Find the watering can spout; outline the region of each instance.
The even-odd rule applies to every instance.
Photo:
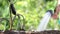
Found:
[[[48,24],[51,17],[53,13],[52,14],[52,10],[48,10],[40,22],[40,23],[37,28],[37,31],[42,31],[46,30],[47,24]]]

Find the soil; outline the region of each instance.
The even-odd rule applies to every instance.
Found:
[[[35,32],[29,31],[31,32],[21,31],[11,31],[7,30],[7,31],[2,32],[4,31],[0,31],[0,34],[60,34],[60,31],[58,30],[51,30],[47,31]]]

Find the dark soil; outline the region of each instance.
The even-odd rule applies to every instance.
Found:
[[[20,31],[11,31],[7,30],[9,31],[3,31],[5,32],[0,31],[0,34],[60,34],[60,31],[59,30],[55,30],[45,31],[38,32],[34,32],[30,31],[32,32]]]

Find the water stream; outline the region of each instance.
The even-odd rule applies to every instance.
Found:
[[[51,13],[49,11],[47,12],[46,13],[40,22],[37,28],[37,31],[42,31],[46,30],[46,28],[48,24],[51,17]]]

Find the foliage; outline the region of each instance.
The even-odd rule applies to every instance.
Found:
[[[37,27],[41,19],[41,20],[45,13],[46,13],[46,11],[50,9],[54,11],[55,6],[56,7],[56,3],[57,3],[56,0],[55,1],[52,1],[52,0],[51,1],[49,0],[49,1],[46,0],[44,1],[44,0],[14,0],[13,2],[16,2],[14,3],[14,7],[15,7],[17,14],[20,14],[24,16],[25,19],[25,22],[23,22],[23,20],[21,19],[21,22],[20,23],[22,23],[23,22],[25,24],[25,28],[26,30],[35,30]],[[9,3],[8,0],[0,0],[0,17],[2,17],[2,18],[8,18],[9,19],[10,17],[9,17]],[[49,21],[49,24],[48,24],[47,29],[50,29],[51,28],[51,29],[54,29],[55,28],[55,24],[53,22],[55,21],[51,19],[51,20]],[[13,25],[13,29],[16,29],[17,26],[18,20],[17,18],[15,20]],[[2,26],[1,26],[2,28],[0,28],[1,29],[3,30],[3,26],[5,26],[2,24]],[[57,27],[58,27],[58,24]],[[13,16],[14,16],[14,15]],[[22,17],[21,17],[22,18]],[[5,22],[4,22],[5,23]]]

